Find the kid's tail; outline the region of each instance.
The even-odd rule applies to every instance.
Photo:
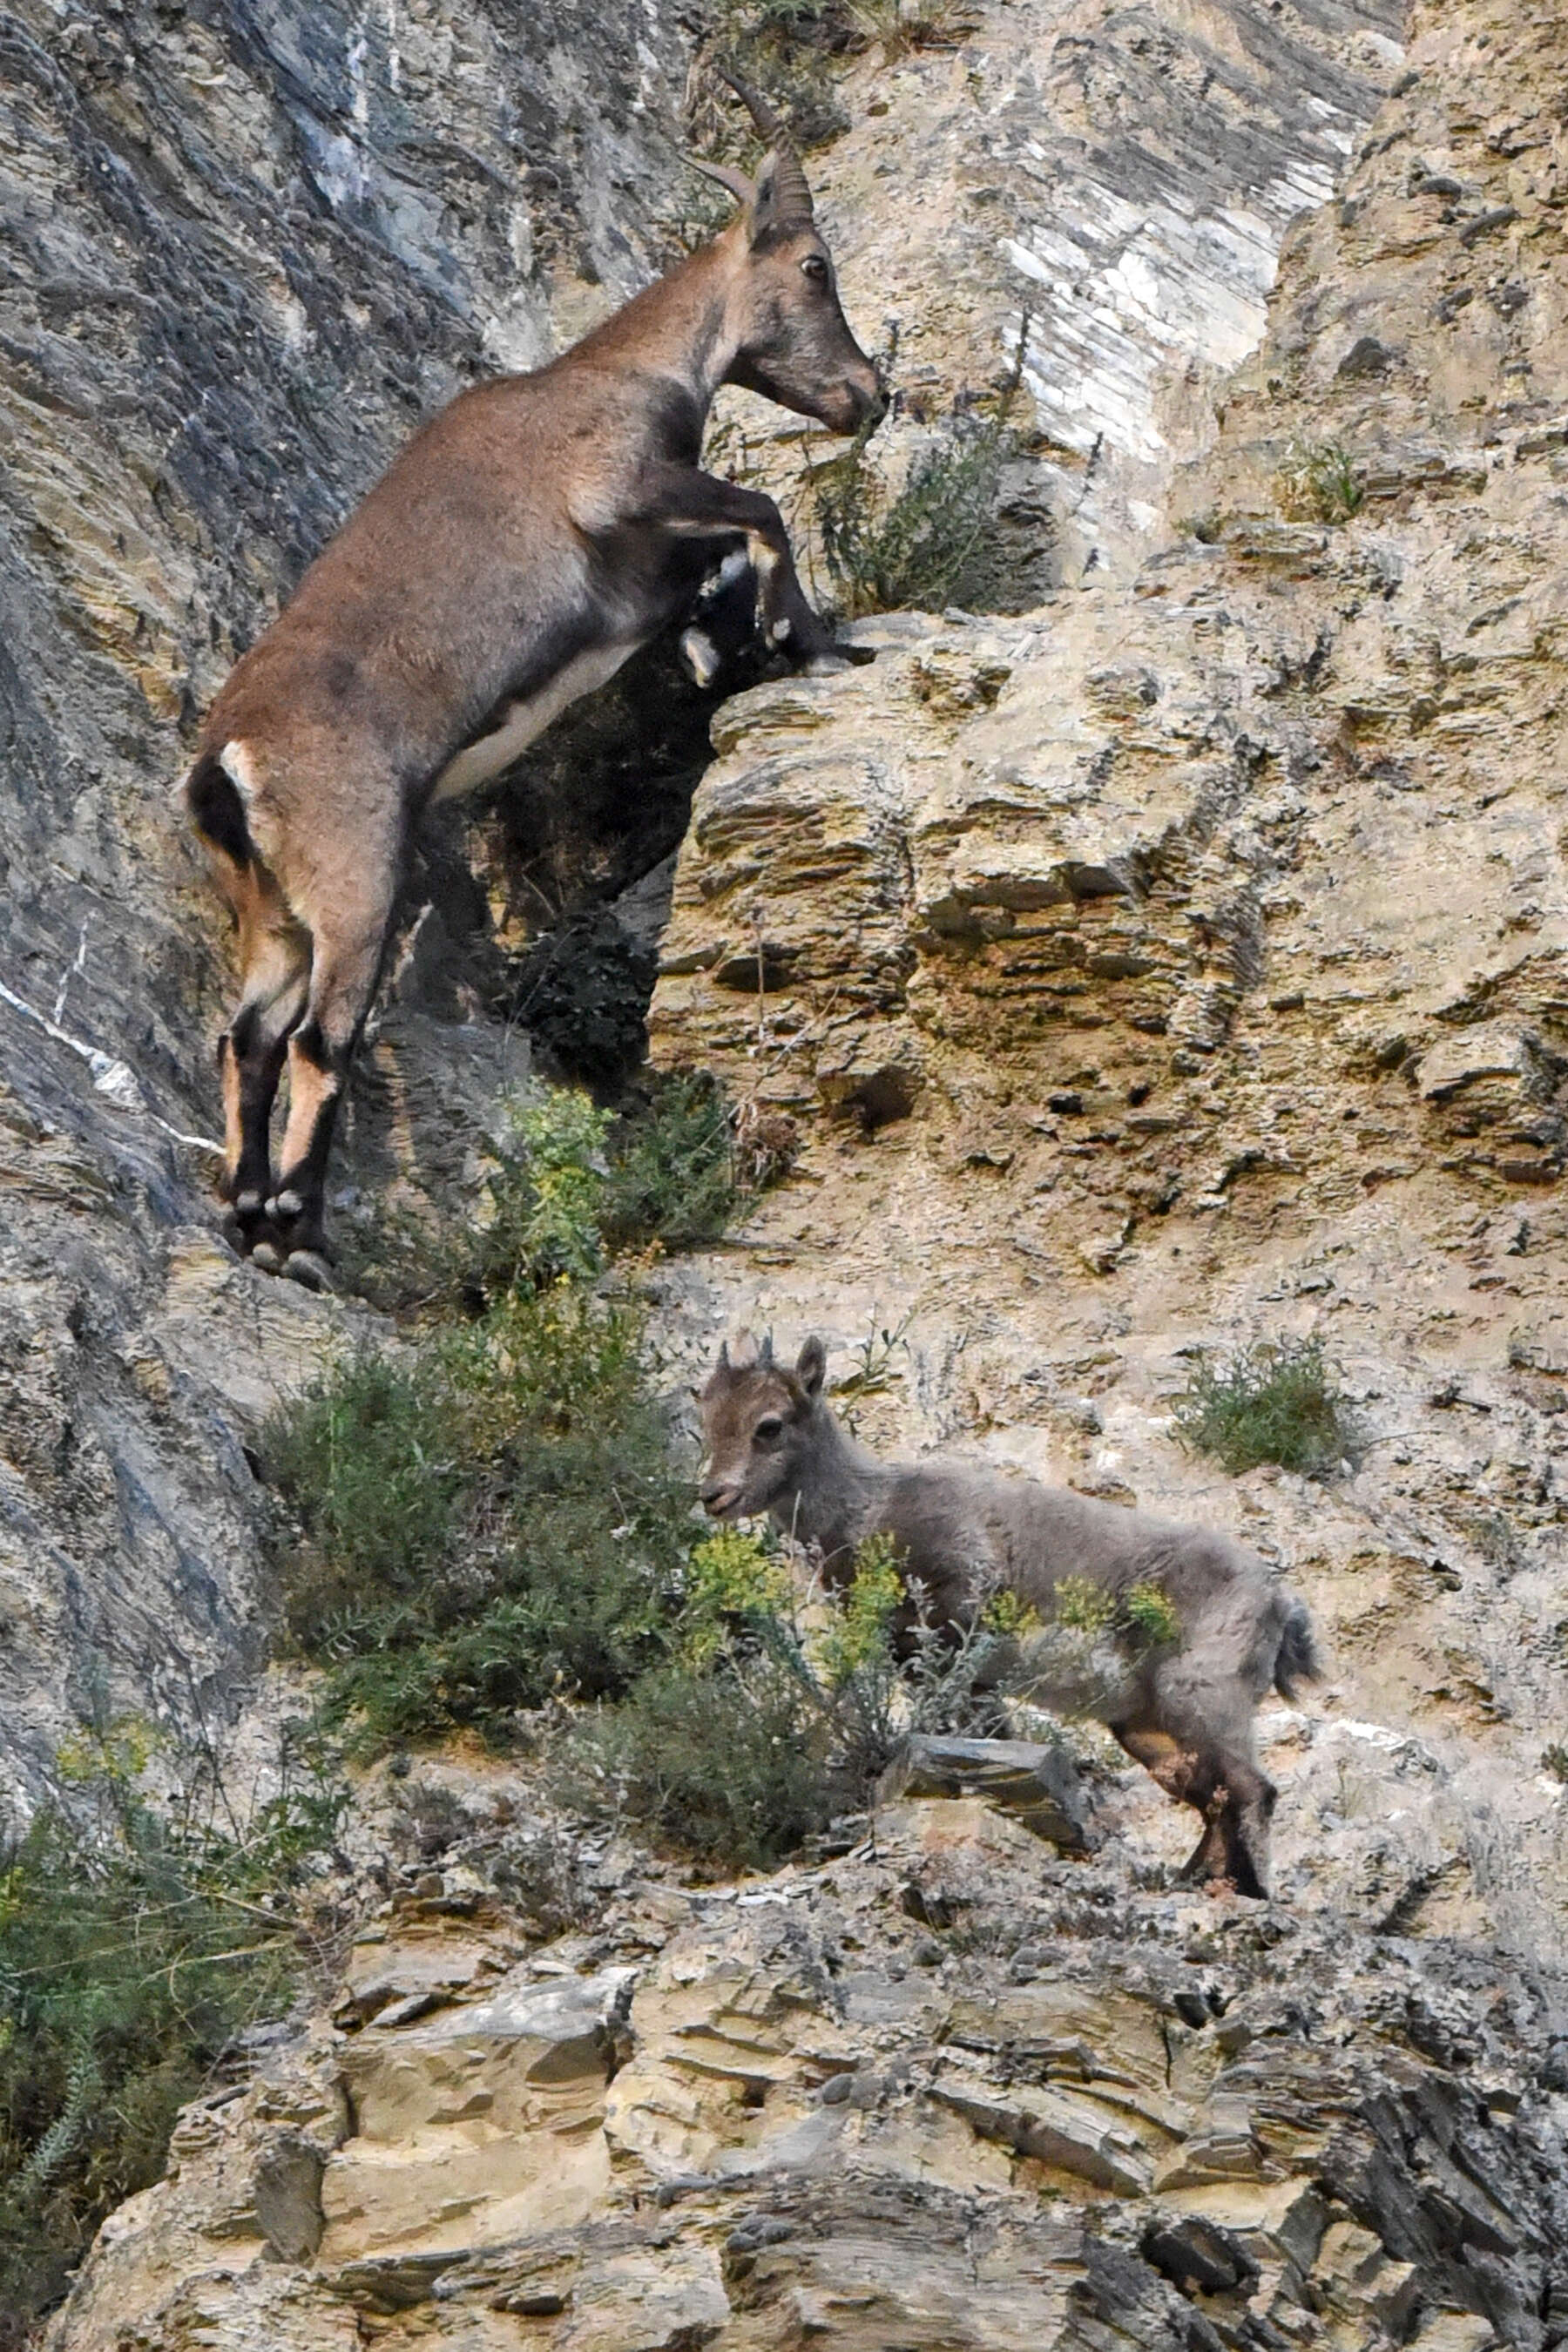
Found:
[[[1322,1681],[1325,1670],[1317,1645],[1312,1622],[1305,1602],[1295,1596],[1289,1600],[1273,1673],[1274,1688],[1287,1699],[1295,1697],[1297,1681]]]

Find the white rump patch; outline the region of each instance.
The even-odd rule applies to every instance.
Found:
[[[241,738],[228,741],[218,755],[218,762],[234,783],[248,808],[257,799],[258,785],[252,751]]]
[[[636,648],[632,644],[597,648],[574,658],[533,696],[510,704],[500,725],[460,750],[438,773],[431,798],[437,803],[466,794],[501,773],[570,704],[608,681]]]

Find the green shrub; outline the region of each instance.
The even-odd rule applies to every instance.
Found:
[[[940,612],[952,605],[976,612],[1014,610],[1031,597],[1030,576],[1035,551],[1020,551],[999,528],[999,509],[1004,469],[1022,447],[1008,422],[1010,394],[991,415],[959,410],[947,420],[932,445],[916,460],[901,490],[890,495],[866,455],[871,428],[863,428],[844,454],[814,467],[809,479],[816,527],[840,611],[846,618],[901,608]]]
[[[546,1290],[511,1289],[472,1325],[438,1328],[416,1341],[395,1368],[350,1363],[327,1373],[278,1418],[269,1450],[278,1482],[299,1515],[302,1538],[286,1570],[289,1623],[302,1650],[329,1669],[328,1720],[355,1719],[362,1742],[432,1737],[462,1725],[503,1738],[512,1715],[552,1696],[616,1696],[653,1659],[677,1590],[690,1492],[644,1373],[640,1313],[563,1280]],[[374,1500],[358,1526],[352,1515],[381,1470],[390,1495],[400,1473],[387,1448],[401,1430],[415,1433],[438,1502],[393,1514],[390,1542],[377,1548]],[[387,1388],[402,1401],[396,1416],[378,1410]]]
[[[1292,443],[1276,474],[1276,494],[1281,513],[1289,519],[1334,524],[1347,520],[1360,509],[1364,493],[1351,453],[1338,443]]]
[[[972,1729],[991,1705],[984,1691],[1016,1633],[1016,1622],[985,1618],[965,1637],[926,1622],[906,1590],[890,1538],[872,1537],[860,1548],[854,1574],[823,1622],[802,1613],[795,1580],[772,1540],[729,1529],[693,1550],[671,1661],[636,1685],[621,1706],[605,1709],[580,1726],[565,1767],[574,1795],[589,1811],[630,1822],[656,1839],[714,1865],[763,1867],[776,1862],[837,1811],[865,1807],[886,1767],[911,1732]]]
[[[656,1075],[648,1081],[646,1103],[625,1118],[615,1131],[602,1211],[603,1234],[612,1247],[656,1241],[669,1249],[691,1247],[720,1238],[733,1216],[742,1193],[735,1171],[731,1109],[721,1087],[706,1073]]]
[[[568,1791],[590,1811],[627,1820],[659,1843],[721,1867],[770,1868],[827,1821],[832,1807],[826,1771],[827,1730],[786,1668],[762,1655],[742,1664],[728,1658],[701,1668],[682,1663],[664,1666],[645,1676],[625,1704],[601,1712],[576,1738]]]
[[[603,1269],[604,1251],[599,1222],[607,1176],[605,1150],[611,1117],[577,1088],[553,1088],[510,1107],[503,1140],[487,1186],[489,1215],[474,1235],[463,1237],[472,1260],[463,1267],[464,1287],[493,1297],[523,1282],[538,1286],[559,1278],[591,1279]]]
[[[1185,1447],[1212,1454],[1233,1475],[1268,1462],[1308,1475],[1324,1475],[1356,1453],[1357,1435],[1353,1418],[1325,1361],[1321,1341],[1315,1339],[1256,1344],[1216,1364],[1201,1357],[1185,1391],[1177,1398],[1173,1423]]]
[[[519,1284],[594,1279],[615,1252],[655,1243],[674,1251],[714,1241],[724,1232],[747,1192],[763,1189],[762,1181],[741,1181],[734,1151],[734,1120],[723,1088],[708,1073],[649,1074],[640,1100],[617,1118],[574,1089],[552,1089],[513,1108],[487,1184],[487,1213],[482,1224],[458,1240],[441,1287],[479,1306]],[[752,1173],[760,1180],[779,1172],[758,1162]]]
[[[305,1960],[284,1900],[334,1839],[344,1797],[322,1780],[285,1790],[240,1825],[160,1812],[136,1789],[153,1743],[123,1723],[61,1752],[59,1790],[26,1825],[0,1833],[0,2344],[21,2346],[34,2319],[58,2300],[108,2210],[160,2177],[177,2110],[201,2091],[245,2029],[288,2008]],[[200,1759],[181,1776],[194,1788]]]

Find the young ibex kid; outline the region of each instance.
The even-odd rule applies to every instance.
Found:
[[[1270,1685],[1289,1697],[1296,1681],[1320,1675],[1310,1617],[1303,1601],[1282,1588],[1263,1561],[1221,1533],[1173,1525],[1067,1490],[942,1459],[887,1465],[852,1440],[823,1400],[826,1356],[820,1339],[807,1339],[792,1370],[745,1337],[722,1349],[700,1400],[709,1461],[700,1497],[710,1515],[726,1520],[769,1513],[780,1528],[821,1554],[829,1584],[851,1575],[857,1546],[875,1532],[895,1538],[902,1574],[935,1623],[963,1624],[992,1591],[1006,1589],[1048,1622],[1062,1582],[1080,1579],[1116,1601],[1142,1584],[1155,1586],[1170,1601],[1179,1630],[1173,1642],[1129,1654],[1125,1672],[1098,1711],[1121,1746],[1173,1797],[1202,1814],[1205,1829],[1184,1874],[1194,1881],[1228,1879],[1246,1895],[1267,1895],[1269,1822],[1277,1793],[1255,1759],[1253,1709]],[[1049,1702],[1048,1679],[1034,1685]]]
[[[831,635],[805,598],[774,501],[700,470],[702,427],[719,385],[741,383],[847,435],[880,416],[885,401],[876,370],[848,330],[800,162],[763,100],[740,90],[773,147],[754,182],[723,167],[703,166],[742,199],[742,212],[724,232],[546,368],[470,389],[423,429],[313,563],[287,608],[235,669],[214,705],[182,793],[237,923],[243,992],[221,1048],[229,1239],[262,1266],[321,1285],[324,1185],[334,1118],[379,971],[411,828],[424,807],[493,779],[573,700],[604,683],[638,646],[692,611],[702,581],[731,551],[750,557],[764,637],[801,662],[833,656]],[[290,1100],[279,1164],[270,1160],[269,1117],[286,1064]],[[707,656],[700,631],[687,650],[700,675]]]

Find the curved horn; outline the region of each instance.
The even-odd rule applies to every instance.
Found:
[[[801,163],[793,147],[785,141],[775,148],[775,167],[773,180],[773,206],[779,222],[785,225],[806,224],[813,220],[813,197]]]
[[[689,166],[723,187],[743,205],[752,204],[755,194],[754,183],[743,173],[732,167],[710,162],[693,155],[685,158]]]
[[[744,103],[759,133],[771,143],[788,143],[788,134],[771,105],[756,89],[724,66],[716,68],[721,79]]]
[[[721,77],[742,100],[760,134],[770,142],[773,152],[773,168],[770,195],[770,213],[780,226],[809,223],[813,217],[813,201],[810,189],[789,132],[770,103],[754,87],[723,66],[717,68]]]

